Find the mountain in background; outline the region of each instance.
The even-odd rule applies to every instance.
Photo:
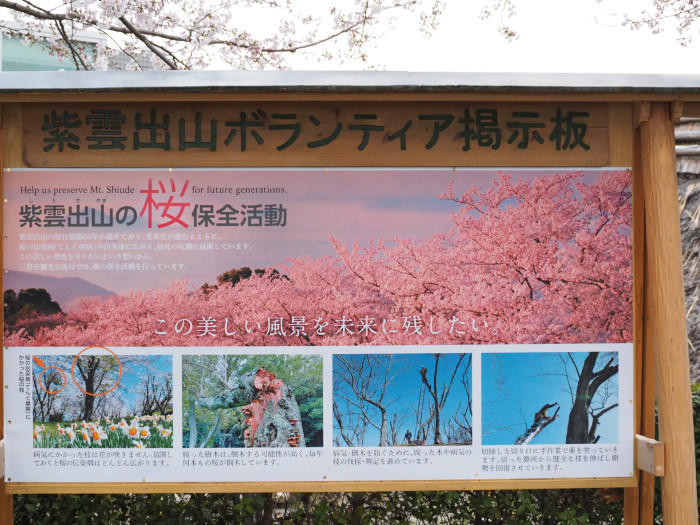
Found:
[[[11,270],[3,277],[3,286],[4,290],[13,289],[16,293],[23,289],[36,288],[42,288],[47,290],[53,300],[59,303],[63,311],[68,311],[76,299],[88,296],[109,296],[117,294],[83,279],[75,277],[67,277],[61,278]]]

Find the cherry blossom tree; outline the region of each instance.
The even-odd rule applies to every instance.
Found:
[[[674,27],[678,35],[678,42],[682,45],[688,45],[692,40],[693,36],[700,28],[700,4],[695,0],[647,0],[634,8],[626,7],[634,10],[621,13],[621,25],[630,29],[635,30],[646,28],[657,34],[666,29]],[[512,22],[518,10],[524,3],[514,0],[493,0],[483,6],[481,13],[482,19],[491,19],[497,21],[499,33],[510,41],[517,39],[519,35],[517,29]],[[603,0],[596,0],[603,5],[610,3]]]
[[[674,25],[678,35],[678,41],[683,45],[687,45],[692,39],[692,34],[700,29],[698,22],[700,18],[700,4],[694,0],[652,0],[650,7],[637,14],[629,14],[625,16],[625,25],[632,29],[640,29],[645,27],[657,34],[669,25]]]
[[[450,187],[441,198],[457,202],[461,208],[452,215],[452,228],[426,239],[393,239],[346,246],[331,238],[336,256],[294,259],[276,268],[286,278],[270,278],[271,272],[252,275],[234,285],[225,283],[206,292],[181,280],[164,289],[131,292],[126,295],[84,299],[77,311],[66,316],[64,324],[28,332],[21,329],[6,334],[6,345],[63,346],[87,345],[128,346],[426,344],[453,344],[627,342],[632,340],[631,209],[630,173],[626,171],[604,172],[595,182],[583,183],[583,172],[570,172],[518,182],[501,173],[489,188],[475,187],[458,196]],[[392,331],[381,325],[387,318],[404,322]]]
[[[395,239],[391,245],[380,242],[366,249],[356,245],[350,249],[334,244],[341,259],[356,277],[391,303],[391,310],[442,319],[442,332],[432,338],[445,342],[454,318],[480,319],[479,323],[462,327],[463,341],[470,343],[622,342],[631,340],[631,217],[629,172],[606,172],[593,184],[576,183],[583,174],[575,172],[539,178],[531,182],[514,183],[503,173],[492,187],[484,190],[475,187],[458,197],[451,188],[442,197],[459,203],[462,207],[453,217],[453,229],[428,240],[415,241]]]
[[[122,53],[131,58],[130,69],[141,69],[144,55],[148,55],[155,67],[167,69],[199,69],[216,62],[224,62],[237,69],[282,66],[289,54],[311,50],[325,60],[335,58],[333,49],[342,49],[337,55],[364,58],[363,48],[379,31],[380,26],[385,29],[392,14],[404,10],[415,11],[426,31],[433,27],[442,8],[442,0],[344,0],[323,4],[290,0],[141,0],[137,1],[107,0],[88,2],[49,2],[22,0],[0,0],[0,13],[6,21],[5,29],[33,43],[48,42],[51,53],[74,62],[76,69],[104,68],[104,60]],[[103,35],[107,43],[94,54],[81,42],[78,33],[86,30]]]

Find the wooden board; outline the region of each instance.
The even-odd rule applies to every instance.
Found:
[[[105,167],[376,166],[604,166],[609,160],[608,104],[554,103],[422,103],[200,103],[187,103],[99,104],[47,104],[25,105],[23,111],[23,141],[24,161],[28,167]]]
[[[628,478],[594,478],[495,480],[375,481],[335,482],[259,482],[180,483],[157,483],[153,482],[135,483],[65,483],[60,485],[49,483],[6,483],[6,492],[12,494],[34,494],[49,493],[53,494],[96,493],[216,493],[301,492],[389,491],[478,490],[553,489],[620,487],[633,487],[636,482],[634,477]]]
[[[78,104],[7,105],[5,127],[22,132],[20,145],[17,133],[12,133],[2,152],[8,167],[86,167],[329,166],[598,166],[631,164],[631,138],[610,137],[610,128],[626,134],[630,128],[628,104],[621,104],[612,113],[605,102],[592,104],[576,102],[549,103],[437,102],[380,104],[360,101],[356,102],[292,103],[269,102],[221,103],[192,102],[188,103]],[[311,491],[315,492],[385,490],[491,490],[624,487],[635,487],[638,479],[631,474],[628,478],[572,478],[506,480],[461,480],[366,482],[172,483],[70,483],[58,485],[47,483],[5,483],[6,493],[125,493]],[[118,109],[126,117],[119,136],[127,137],[124,151],[88,149],[92,127],[86,127],[76,134],[81,140],[80,150],[65,147],[61,153],[56,146],[45,152],[44,116],[54,111],[77,113],[82,124],[92,109]],[[473,117],[476,109],[494,109],[502,116],[501,145],[497,150],[476,144],[464,152],[463,122],[465,108]],[[135,115],[140,112],[146,118],[154,108],[170,115],[171,147],[169,151],[153,148],[133,149]],[[550,137],[554,124],[550,120],[559,108],[564,112],[587,112],[585,142],[591,149],[579,147],[558,149]],[[519,137],[510,145],[507,140],[514,130],[506,126],[513,112],[539,112],[546,127],[538,130],[545,143],[523,149],[517,147]],[[262,108],[267,116],[263,118],[265,134],[262,145],[248,134],[246,151],[241,151],[240,127],[228,146],[224,143],[232,127],[225,122],[241,121],[241,112],[251,115]],[[194,138],[196,115],[199,111],[204,129],[214,118],[223,131],[217,133],[216,152],[206,148],[179,148],[179,120],[184,120],[184,141]],[[309,148],[308,143],[328,137],[339,123],[350,125],[368,124],[385,127],[382,131],[370,131],[368,144],[360,150],[363,130],[349,130],[325,147]],[[285,124],[286,119],[271,119],[272,114],[297,114],[297,120],[311,126],[312,134],[301,132],[295,143],[281,151],[277,148],[289,138],[292,129],[269,129],[270,124]],[[419,115],[440,115],[453,114],[453,120],[431,148],[425,147],[432,139],[437,119],[420,119]],[[388,140],[409,121],[413,121],[406,134],[406,150],[401,150],[401,136]],[[377,119],[357,119],[353,116],[375,114]],[[312,115],[321,123],[317,126],[309,119]],[[203,132],[204,142],[211,137]]]

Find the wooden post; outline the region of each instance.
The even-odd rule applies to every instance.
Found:
[[[639,128],[634,130],[633,142],[632,183],[633,207],[633,246],[634,302],[634,369],[635,431],[644,435],[643,424],[645,412],[643,398],[643,390],[647,385],[644,380],[644,371],[647,361],[644,351],[644,329],[646,325],[643,321],[644,310],[645,240],[643,178]],[[624,503],[624,522],[643,525],[652,525],[654,520],[647,522],[640,518],[644,513],[640,510],[644,504],[644,471],[636,470],[636,476],[638,483],[636,487],[625,488]],[[651,504],[653,508],[653,477],[652,479]]]
[[[648,121],[641,123],[641,143],[644,180],[647,268],[648,280],[645,284],[648,311],[645,316],[648,325],[649,344],[653,351],[657,391],[659,423],[659,439],[665,443],[665,476],[662,482],[662,503],[665,523],[672,525],[682,524],[697,525],[698,517],[696,494],[694,434],[690,388],[684,298],[681,264],[681,250],[673,126],[670,117],[670,106],[665,103],[651,103]]]
[[[0,524],[4,525],[13,523],[13,504],[12,495],[6,493],[4,477],[4,471],[0,476],[2,476],[2,481],[0,481]],[[5,352],[3,344],[0,356],[0,439],[4,438],[3,432],[4,424],[4,401],[3,396],[4,392],[3,365]],[[0,194],[2,194],[2,166],[3,168],[2,149],[2,108],[0,105]],[[0,288],[2,288],[2,282],[4,274],[4,266],[0,264],[3,267],[3,273],[0,273]],[[0,209],[0,230],[2,230],[2,214]],[[0,314],[0,319],[4,320],[4,309],[2,314]],[[2,251],[0,251],[0,263],[2,262]],[[3,327],[5,323],[0,323]]]

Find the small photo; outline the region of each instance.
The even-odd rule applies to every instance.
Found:
[[[110,352],[93,349],[76,355],[35,355],[32,362],[33,434],[33,448],[172,448],[173,409],[172,356],[150,355],[117,355]]]
[[[182,356],[183,422],[183,448],[234,448],[323,447],[323,364],[321,355],[248,355],[219,354],[215,355]]]
[[[483,399],[482,412],[483,430],[482,445],[538,445],[612,443],[618,442],[619,395],[618,378],[619,364],[617,352],[549,352],[545,353],[487,353],[482,355],[482,381]]]
[[[333,356],[333,441],[335,447],[382,447],[456,445],[472,445],[472,355],[467,353],[422,353],[418,354],[338,354]]]

